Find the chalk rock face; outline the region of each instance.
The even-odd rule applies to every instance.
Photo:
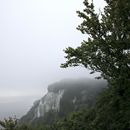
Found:
[[[35,116],[36,118],[43,117],[45,113],[49,112],[51,110],[58,112],[59,112],[60,106],[60,101],[64,93],[64,90],[59,90],[57,93],[53,92],[49,92],[40,100],[38,105],[35,109],[35,113],[36,115]]]
[[[26,115],[22,117],[20,121],[23,123],[37,123],[41,121],[43,124],[43,122],[48,123],[52,122],[58,118],[60,118],[64,117],[70,113],[71,112],[79,110],[79,109],[88,108],[94,105],[96,100],[97,95],[105,88],[106,84],[106,82],[104,81],[88,79],[81,79],[77,80],[64,80],[53,84],[48,86],[48,91],[46,95],[44,96],[39,100],[35,101],[32,107]]]

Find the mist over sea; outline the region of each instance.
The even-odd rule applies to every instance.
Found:
[[[40,98],[40,96],[13,96],[15,97],[11,96],[13,97],[0,97],[0,119],[8,118],[9,116],[11,117],[15,117],[19,119],[21,117],[26,114],[26,113],[32,106],[34,101]]]

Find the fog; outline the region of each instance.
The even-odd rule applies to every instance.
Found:
[[[82,10],[83,8],[82,0],[32,0],[0,0],[0,57],[0,118],[16,115],[18,117],[19,117],[26,113],[33,103],[33,101],[39,98],[45,94],[47,90],[47,86],[53,82],[58,81],[62,79],[71,78],[92,77],[87,69],[79,67],[75,68],[61,69],[60,64],[65,62],[63,49],[69,46],[75,47],[79,45],[86,36],[81,34],[76,28],[81,21],[77,16],[76,10]],[[102,0],[95,1],[97,9],[104,4]]]

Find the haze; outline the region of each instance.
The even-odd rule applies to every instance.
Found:
[[[82,10],[83,8],[82,0],[0,0],[0,57],[0,118],[16,115],[18,117],[22,116],[31,106],[34,100],[38,99],[46,93],[46,89],[48,85],[56,81],[67,78],[91,77],[88,70],[80,67],[76,68],[61,69],[60,64],[65,62],[63,49],[69,46],[75,47],[80,45],[81,41],[87,37],[75,29],[80,23],[80,19],[77,17],[76,10]],[[97,10],[100,7],[104,6],[103,0],[95,0]]]

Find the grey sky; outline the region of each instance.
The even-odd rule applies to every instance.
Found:
[[[61,69],[59,65],[65,61],[63,49],[69,46],[75,47],[79,45],[86,36],[81,34],[80,32],[76,30],[77,25],[80,24],[80,19],[77,17],[76,10],[83,10],[83,0],[0,0],[0,101],[10,102],[15,100],[12,99],[11,101],[6,97],[22,96],[26,96],[39,97],[45,94],[47,85],[61,79],[67,78],[90,77],[89,73],[86,69],[82,68],[77,68]],[[103,0],[95,0],[98,8],[104,5]]]

